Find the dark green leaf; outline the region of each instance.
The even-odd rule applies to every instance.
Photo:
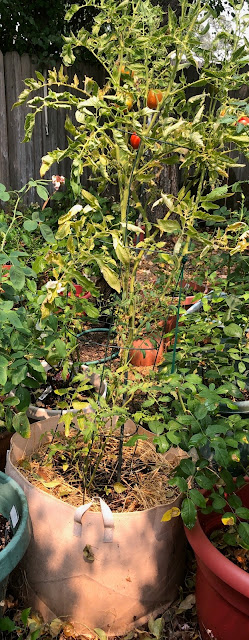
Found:
[[[10,270],[10,279],[13,285],[13,286],[16,290],[20,290],[24,287],[25,281],[25,276],[23,271],[20,267],[12,266]]]
[[[26,231],[30,232],[34,231],[37,227],[38,225],[36,221],[30,220],[25,220],[23,226]]]
[[[42,235],[46,241],[47,242],[51,244],[55,244],[56,242],[52,229],[47,225],[42,223],[40,226],[40,230]],[[34,270],[36,270],[35,268]]]
[[[205,508],[206,506],[206,501],[204,497],[201,493],[201,492],[196,489],[191,489],[189,492],[189,497],[194,503],[196,505],[201,508]]]
[[[31,432],[30,428],[30,424],[26,414],[22,413],[19,413],[14,415],[13,420],[13,428],[24,438],[29,438]]]
[[[195,463],[190,459],[185,459],[180,461],[180,469],[188,476],[192,476],[195,472]]]
[[[181,515],[184,523],[187,528],[191,529],[194,525],[196,520],[197,514],[196,508],[191,499],[185,498],[182,503],[181,510]]]
[[[240,518],[244,519],[249,520],[249,509],[242,506],[236,509],[236,515]]]
[[[249,523],[245,522],[243,522],[238,525],[238,531],[242,541],[248,548],[249,546]]]
[[[227,336],[232,337],[242,338],[243,332],[242,333],[242,328],[238,325],[234,323],[229,324],[224,327],[224,332]]]

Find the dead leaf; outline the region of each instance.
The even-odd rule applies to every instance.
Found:
[[[152,618],[150,618],[148,622],[148,626],[150,631],[155,637],[158,640],[162,635],[164,627],[164,619],[161,617],[155,620]]]
[[[119,482],[117,482],[113,485],[114,487],[114,489],[116,493],[120,494],[125,491],[126,491],[126,487]]]
[[[55,618],[50,624],[49,628],[51,633],[52,637],[56,637],[62,629],[63,627],[63,622],[59,618]]]
[[[73,624],[69,623],[66,623],[63,628],[63,633],[66,638],[70,638],[72,635],[74,638],[75,630]]]
[[[190,609],[195,605],[196,601],[195,594],[189,594],[181,603],[177,610],[176,609],[176,614],[179,615],[184,612]]]
[[[89,563],[93,563],[94,561],[94,554],[91,545],[85,545],[84,549],[83,550],[83,557],[85,561],[85,562]]]

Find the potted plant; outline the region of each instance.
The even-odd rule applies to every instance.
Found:
[[[33,425],[30,438],[24,441],[21,437],[13,439],[7,470],[23,488],[28,498],[34,534],[25,563],[29,588],[29,602],[40,610],[46,620],[52,615],[69,617],[74,620],[75,629],[80,632],[99,627],[112,633],[127,631],[134,627],[134,616],[139,626],[152,614],[168,605],[175,598],[184,570],[184,554],[185,546],[180,518],[175,517],[180,511],[181,496],[168,488],[166,476],[179,459],[179,453],[169,462],[156,453],[155,447],[144,442],[148,436],[139,433],[131,417],[129,405],[136,390],[141,387],[146,390],[151,383],[143,382],[138,374],[125,385],[120,383],[119,374],[105,371],[108,379],[108,400],[100,399],[93,406],[95,413],[85,415],[83,406],[77,415],[76,432],[73,414],[69,413],[61,418],[52,418]],[[62,484],[55,476],[49,476],[53,468],[56,475],[56,453],[61,452],[61,460],[66,474],[71,469],[76,483],[78,499],[72,502],[71,489],[65,478]],[[40,446],[45,447],[38,464],[36,477],[41,478],[36,487],[24,469],[33,468],[33,459],[38,461]],[[160,496],[153,496],[151,489],[155,472],[160,486]],[[98,604],[94,596],[95,582],[98,581]],[[142,470],[147,459],[146,476]],[[60,589],[54,589],[54,578]],[[50,526],[54,517],[57,526]],[[126,393],[125,403],[119,402]],[[172,549],[176,549],[177,561]],[[130,486],[134,486],[134,496]],[[52,494],[52,486],[57,493]],[[42,513],[42,519],[37,516]]]
[[[17,565],[22,558],[29,544],[31,533],[31,528],[27,503],[25,496],[19,485],[10,478],[0,471],[0,485],[1,489],[0,494],[1,530],[1,536],[0,559],[0,616],[3,611],[4,601],[8,579],[11,572]],[[4,531],[6,535],[7,544],[4,546],[1,539],[4,539]],[[6,530],[6,521],[9,527]]]
[[[71,184],[78,203],[59,219],[56,250],[45,253],[44,257],[56,274],[55,281],[61,284],[74,280],[91,292],[89,272],[101,273],[109,285],[121,297],[116,306],[120,312],[116,324],[121,356],[120,378],[113,377],[107,400],[101,399],[94,405],[95,415],[78,415],[77,420],[83,439],[79,457],[75,453],[84,490],[88,471],[92,487],[97,471],[91,467],[93,452],[99,470],[107,444],[118,428],[118,453],[115,459],[115,471],[120,484],[124,449],[125,424],[128,408],[136,389],[136,372],[130,373],[129,354],[137,337],[135,295],[137,271],[145,250],[163,252],[166,243],[157,238],[157,233],[176,234],[177,240],[173,258],[165,257],[183,279],[182,259],[190,250],[190,240],[202,244],[201,259],[212,246],[226,248],[226,240],[231,231],[214,233],[212,239],[199,232],[196,226],[198,220],[225,222],[224,217],[208,213],[216,208],[216,202],[228,192],[228,186],[221,185],[228,166],[236,164],[226,147],[232,141],[238,149],[246,150],[248,141],[245,132],[241,134],[231,126],[240,104],[230,99],[231,81],[228,72],[216,67],[208,118],[205,112],[206,90],[188,103],[186,116],[185,90],[190,87],[183,70],[199,52],[196,35],[201,28],[199,21],[202,3],[183,3],[179,24],[170,9],[167,26],[161,26],[162,13],[158,7],[138,2],[128,2],[127,11],[113,0],[109,0],[100,7],[90,35],[83,27],[78,34],[67,37],[63,53],[64,64],[69,65],[74,61],[74,48],[86,46],[104,66],[108,79],[104,88],[100,88],[92,79],[86,78],[82,88],[77,77],[70,86],[64,69],[49,71],[48,82],[37,72],[37,79],[29,79],[18,103],[25,102],[32,92],[48,84],[48,96],[30,99],[31,110],[26,121],[26,141],[31,137],[37,110],[49,106],[75,108],[76,125],[67,117],[68,149],[50,151],[42,160],[41,175],[56,161],[69,156],[72,162]],[[123,572],[121,581],[116,569],[120,553],[121,537],[115,523],[114,531],[118,533],[116,550],[102,555],[102,530],[97,525],[101,519],[100,512],[89,514],[87,502],[75,515],[76,530],[82,536],[73,541],[73,511],[59,499],[48,506],[48,492],[40,492],[34,501],[35,489],[13,465],[22,451],[31,452],[37,449],[39,437],[49,427],[38,423],[33,429],[30,440],[25,443],[16,435],[7,470],[16,476],[33,503],[32,518],[36,533],[32,548],[33,558],[29,564],[31,581],[40,597],[40,604],[47,616],[49,601],[56,607],[55,596],[59,595],[59,606],[68,614],[89,616],[89,624],[120,634],[134,625],[134,616],[140,621],[168,597],[164,588],[166,581],[175,589],[183,566],[176,568],[177,580],[172,575],[172,557],[169,543],[169,581],[164,567],[166,535],[170,536],[179,558],[182,541],[176,503],[160,507],[157,515],[143,511],[129,514],[140,519],[140,528],[125,526],[130,551],[137,536],[142,551],[142,538],[147,531],[146,544],[152,535],[154,547],[150,553],[153,563],[152,574],[147,573],[143,557],[137,555],[132,576],[127,575],[127,552],[122,557]],[[180,420],[165,411],[164,396],[162,415],[167,414],[166,430],[158,444],[166,451],[172,444],[183,442],[186,450],[207,445],[206,430],[212,426],[209,411],[218,412],[219,394],[211,388],[207,390],[199,377],[165,376],[165,389],[169,385],[174,410],[180,406]],[[148,194],[147,206],[159,195],[155,185],[155,173],[167,162],[180,164],[193,179],[185,182],[177,197],[162,193],[159,200],[165,205],[165,215],[135,248],[130,233],[140,233],[141,229],[130,222],[129,205],[141,211],[146,230],[150,229],[140,190],[141,183]],[[99,200],[91,192],[81,187],[80,180],[83,168],[91,167],[92,179],[98,181],[98,193],[102,193],[109,183],[115,183],[118,191],[118,222],[101,215]],[[175,483],[188,494],[188,477],[193,475],[200,480],[193,459],[182,461]],[[227,460],[235,445],[215,433],[211,443],[219,465],[219,447]],[[243,83],[244,75],[238,73],[245,62],[241,52],[230,65],[235,91]],[[59,291],[50,287],[42,303],[42,322],[48,319]],[[130,583],[134,583],[138,563],[145,571],[142,581],[135,585],[137,599],[133,608],[127,595]],[[210,77],[211,52],[203,53],[204,59],[198,82],[206,87]],[[114,520],[101,501],[106,541],[112,538]],[[186,523],[185,513],[196,516],[193,488],[184,501],[181,513]],[[98,580],[99,607],[90,608],[92,600],[89,583]],[[56,595],[51,573],[59,566],[62,572],[62,587]],[[70,411],[63,419],[68,432],[75,418]],[[61,515],[56,518],[58,530],[50,525],[56,504]],[[117,608],[113,611],[113,594],[118,588],[121,584]],[[82,570],[69,592],[70,577],[83,566]],[[224,90],[226,94],[228,116],[223,120]],[[162,590],[154,587],[163,568]],[[41,558],[42,577],[37,574],[37,556]],[[68,20],[79,7],[73,4],[66,16]],[[172,271],[166,284],[169,292],[175,275]],[[80,591],[83,572],[87,577],[87,585]],[[54,84],[66,90],[59,94],[53,91]],[[155,93],[154,107],[148,99],[151,91]],[[134,109],[127,100],[132,90]],[[162,519],[170,522],[168,528],[162,528]],[[155,555],[156,538],[159,543],[159,556]],[[49,435],[46,444],[53,449],[53,443]],[[209,468],[200,476],[209,479]],[[111,421],[110,431],[106,431],[106,420]],[[67,548],[62,548],[61,529]],[[48,425],[57,429],[58,419]],[[157,605],[150,591],[157,592]],[[97,572],[104,566],[104,578]],[[226,429],[224,418],[219,428]],[[122,614],[128,603],[129,613]],[[111,420],[117,417],[114,430]],[[187,395],[185,404],[181,388]],[[69,438],[68,447],[75,441]],[[87,269],[87,277],[80,272]]]
[[[225,543],[237,545],[238,551],[238,556],[242,562],[241,566],[235,564],[235,556],[231,555],[232,561],[214,546],[209,538],[213,531],[224,529],[224,517],[214,512],[207,515],[200,515],[193,529],[186,529],[186,535],[196,555],[197,565],[196,592],[198,619],[203,640],[207,640],[211,637],[221,640],[232,640],[239,629],[239,637],[244,640],[248,637],[248,595],[249,579],[247,571],[243,567],[243,552],[248,549],[248,542],[244,541],[248,533],[249,524],[242,519],[248,516],[249,501],[248,496],[248,484],[239,489],[240,482],[236,485],[230,476],[230,496],[227,501],[226,512],[226,518],[232,522],[239,519],[239,529],[242,533],[243,542],[239,536],[234,536],[228,533],[224,535]]]

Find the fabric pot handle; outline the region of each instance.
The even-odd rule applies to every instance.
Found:
[[[113,537],[114,521],[112,511],[102,498],[98,498],[100,502],[101,511],[103,522],[104,527],[104,531],[103,542],[113,542]],[[82,519],[87,510],[93,505],[93,501],[87,504],[82,505],[75,510],[74,517],[74,526],[73,535],[81,538],[81,533]]]

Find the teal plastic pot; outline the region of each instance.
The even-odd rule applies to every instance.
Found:
[[[0,472],[0,513],[10,521],[13,534],[12,539],[0,553],[0,617],[3,612],[3,603],[5,596],[8,578],[12,570],[16,567],[23,556],[29,544],[31,535],[31,526],[27,502],[24,493],[17,483],[4,473]]]

